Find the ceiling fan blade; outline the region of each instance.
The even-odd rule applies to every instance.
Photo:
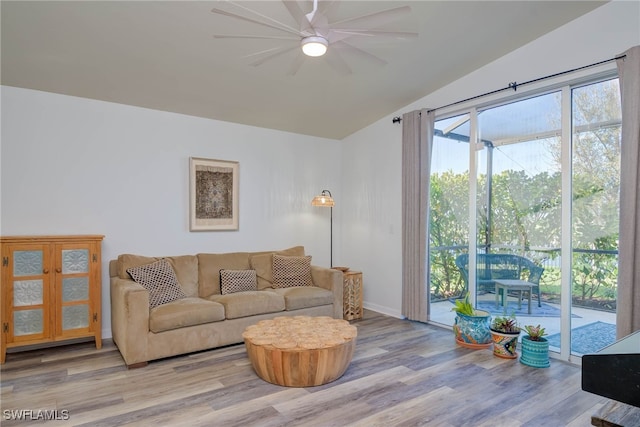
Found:
[[[283,48],[278,48],[267,50],[270,51],[277,50],[275,53],[271,54],[249,64],[253,66],[258,66],[263,64],[264,63],[280,56],[291,51],[300,48],[297,46],[295,46],[291,48],[281,49]],[[264,53],[268,51],[265,51],[261,53]]]
[[[301,30],[308,25],[308,21],[305,14],[300,7],[297,1],[293,0],[294,1],[288,0],[282,0],[282,2],[296,22],[300,24]]]
[[[418,37],[420,33],[414,32],[388,31],[378,30],[368,30],[346,29],[332,29],[331,32],[340,34],[344,34],[356,36],[377,36],[394,38],[399,39],[413,39]]]
[[[213,8],[211,12],[222,15],[245,21],[264,26],[269,28],[278,30],[283,31],[298,36],[300,35],[299,31],[289,28],[285,28],[281,27],[257,20],[233,13],[222,10],[221,9]]]
[[[344,27],[346,23],[350,26],[356,26],[361,25],[368,28],[376,28],[399,19],[410,14],[411,10],[410,6],[403,6],[377,12],[359,17],[351,18],[341,21],[333,23],[330,27]]]
[[[325,57],[328,64],[341,74],[348,75],[352,73],[351,69],[343,58],[341,54],[336,50],[331,50]]]
[[[327,15],[331,12],[335,11],[340,2],[336,0],[319,0],[318,3],[318,12]]]
[[[297,41],[301,40],[297,37],[277,36],[250,35],[234,35],[214,34],[213,37],[221,39],[263,39],[282,40],[286,40]]]
[[[263,50],[246,55],[245,55],[240,58],[249,58],[263,55],[278,51],[283,48],[279,47],[275,47]]]
[[[234,6],[244,10],[256,16],[281,28],[282,29],[292,32],[299,35],[300,33],[298,29],[256,11],[250,8],[243,5],[239,2],[230,0],[224,0],[228,3]]]
[[[360,57],[369,61],[370,62],[380,66],[388,64],[387,62],[377,56],[363,50],[354,46],[343,41],[332,44],[331,46],[347,52],[352,55]]]
[[[294,76],[299,70],[306,58],[306,55],[299,53],[294,60],[287,74],[291,76]]]
[[[332,43],[350,38],[351,37],[386,37],[401,40],[417,39],[420,33],[410,32],[386,31],[374,30],[362,30],[340,29],[331,29],[329,35],[329,42]]]

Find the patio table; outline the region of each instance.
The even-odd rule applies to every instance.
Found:
[[[508,301],[508,291],[518,291],[518,308],[521,309],[522,295],[523,291],[527,291],[528,309],[528,314],[531,314],[531,296],[532,288],[537,285],[523,280],[505,279],[497,279],[495,282],[495,298],[496,308],[499,308],[499,301],[500,289],[502,289],[502,298],[503,314],[506,314],[506,310]]]

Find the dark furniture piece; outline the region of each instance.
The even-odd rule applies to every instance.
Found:
[[[541,304],[540,288],[539,284],[544,268],[537,265],[532,261],[524,257],[513,254],[477,254],[477,287],[478,291],[491,292],[495,291],[495,281],[500,279],[513,280],[524,280],[532,284],[532,292],[537,292],[538,304],[539,308]],[[466,290],[462,293],[464,295],[468,289],[469,271],[469,254],[461,254],[456,258],[455,263],[460,270],[464,279]]]
[[[640,330],[623,338],[593,354],[585,354],[582,358],[582,389],[620,402],[640,408]]]

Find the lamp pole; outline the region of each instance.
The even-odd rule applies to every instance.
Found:
[[[336,204],[329,190],[322,190],[321,194],[313,198],[312,203],[311,201],[312,206],[327,207],[331,208],[330,213],[330,268],[334,267],[333,266],[332,251],[333,253],[333,206]]]
[[[330,209],[330,268],[334,267],[333,266],[332,258],[333,242],[332,244],[333,236],[333,221],[332,216],[333,206],[331,206]]]

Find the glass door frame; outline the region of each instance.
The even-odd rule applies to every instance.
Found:
[[[486,109],[512,102],[557,91],[561,91],[561,190],[563,196],[561,200],[561,276],[560,353],[551,350],[552,357],[580,365],[582,358],[571,354],[572,269],[573,255],[572,242],[572,167],[573,145],[572,90],[576,87],[618,77],[615,69],[611,68],[601,72],[576,77],[528,91],[524,93],[502,97],[495,96],[480,105],[444,112],[436,117],[436,121],[459,115],[468,114],[470,126],[469,145],[469,229],[469,254],[468,289],[471,301],[475,307],[477,300],[477,281],[476,262],[478,249],[477,238],[477,228],[478,151],[476,148],[480,139],[478,124],[478,114]]]

